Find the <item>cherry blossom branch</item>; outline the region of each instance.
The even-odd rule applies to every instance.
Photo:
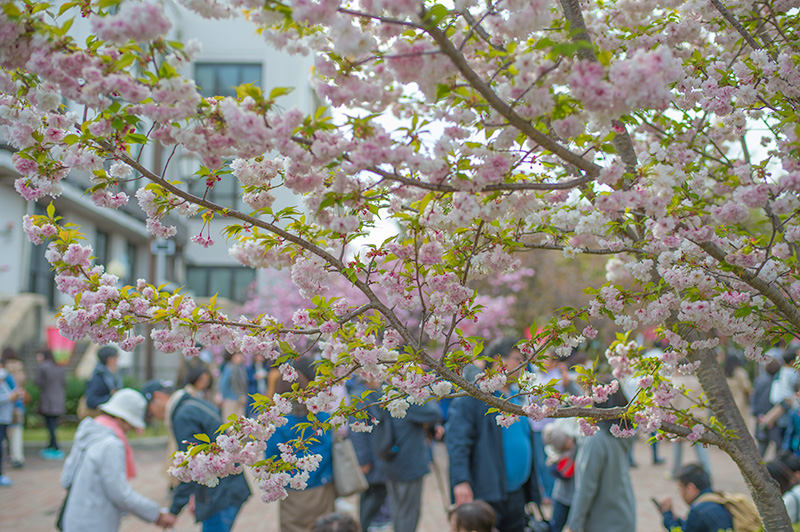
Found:
[[[580,46],[577,50],[578,57],[584,60],[596,63],[598,59],[594,50],[594,44],[586,26],[579,0],[560,0],[566,19],[570,22],[571,39],[575,43],[588,43],[589,46]],[[626,173],[635,175],[638,164],[638,160],[632,140],[626,127],[621,121],[614,119],[612,125],[617,133],[612,142],[626,167]]]
[[[552,244],[544,244],[520,243],[521,246],[528,249],[537,249],[558,251],[573,250],[581,254],[596,255],[610,255],[624,253],[631,253],[639,255],[656,256],[643,250],[629,247],[613,248],[600,248],[576,247]]]
[[[601,167],[594,163],[569,150],[535,128],[531,122],[524,119],[515,112],[512,107],[502,100],[469,64],[464,56],[457,50],[444,31],[430,23],[426,23],[424,29],[441,48],[472,87],[481,94],[488,104],[508,120],[511,125],[552,153],[563,160],[581,169],[588,178],[594,178],[599,174]]]
[[[228,326],[261,331],[268,330],[270,327],[251,322],[247,323],[223,320],[205,319],[200,319],[195,322],[199,324],[212,324]],[[338,324],[343,324],[364,313],[371,309],[375,309],[375,306],[371,301],[335,320]],[[290,333],[304,335],[320,334],[321,330],[318,328],[307,329],[285,328],[280,328],[275,331],[281,333]]]
[[[747,30],[743,26],[736,18],[719,0],[710,0],[711,3],[728,23],[733,27],[754,50],[761,50],[763,48]],[[769,53],[770,57],[774,60],[773,54]]]
[[[588,174],[579,178],[567,181],[563,181],[554,183],[504,183],[487,185],[479,189],[480,192],[541,190],[547,191],[552,190],[566,190],[573,189],[592,181],[595,177]],[[426,182],[401,176],[396,173],[389,172],[376,167],[370,167],[369,171],[381,176],[383,179],[400,183],[425,190],[448,193],[458,192],[462,190],[451,185]]]
[[[731,265],[737,277],[763,295],[773,303],[781,314],[794,326],[795,330],[800,330],[800,312],[795,305],[788,301],[782,293],[770,283],[765,281],[757,275],[752,273],[741,267]],[[694,243],[702,249],[712,257],[721,263],[728,263],[725,259],[726,253],[715,244],[711,242],[696,242]]]

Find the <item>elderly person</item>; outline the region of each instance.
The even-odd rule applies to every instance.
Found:
[[[565,532],[628,532],[636,530],[636,514],[635,499],[630,477],[628,452],[633,440],[615,437],[611,433],[612,426],[622,424],[621,419],[597,421],[598,432],[582,440],[578,448],[575,464],[575,487]],[[604,402],[598,405],[598,408],[613,408],[626,405],[627,401],[621,390],[617,390]],[[601,379],[609,383],[611,379]]]
[[[125,388],[114,393],[110,399],[99,407],[101,414],[94,418],[85,418],[80,424],[76,433],[73,447],[65,463],[60,480],[61,485],[69,490],[63,511],[61,525],[63,532],[102,531],[115,531],[119,528],[122,515],[129,512],[145,521],[154,523],[164,528],[174,525],[174,516],[160,510],[159,504],[134,491],[128,481],[136,476],[136,468],[133,458],[133,453],[126,436],[131,429],[144,429],[147,401],[143,395],[133,389]]]

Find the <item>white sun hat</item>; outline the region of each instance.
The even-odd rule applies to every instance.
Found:
[[[117,417],[129,423],[132,427],[140,429],[145,428],[145,416],[147,405],[147,401],[143,395],[134,389],[128,388],[123,388],[114,393],[109,400],[97,407],[102,411],[112,416]]]

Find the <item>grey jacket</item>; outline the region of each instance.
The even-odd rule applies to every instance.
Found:
[[[575,490],[567,523],[568,527],[577,532],[629,532],[636,529],[636,514],[635,503],[629,471],[628,451],[632,443],[630,439],[619,439],[610,434],[607,429],[601,429],[598,433],[582,440],[577,453],[575,471]]]
[[[47,360],[39,365],[35,378],[35,383],[41,390],[41,413],[45,415],[58,416],[65,413],[65,388],[66,384],[64,368],[51,361]]]
[[[76,433],[73,447],[65,462],[60,481],[63,488],[71,487],[64,515],[64,532],[112,532],[118,530],[123,513],[132,513],[144,521],[153,522],[159,517],[160,505],[134,491],[127,480],[125,450],[123,442],[114,434],[113,430],[98,423],[90,416],[81,422]]]

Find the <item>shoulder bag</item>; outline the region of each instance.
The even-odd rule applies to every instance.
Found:
[[[363,492],[369,487],[366,477],[360,467],[352,441],[348,438],[344,438],[333,443],[332,454],[333,477],[335,489],[337,497],[345,497]]]

